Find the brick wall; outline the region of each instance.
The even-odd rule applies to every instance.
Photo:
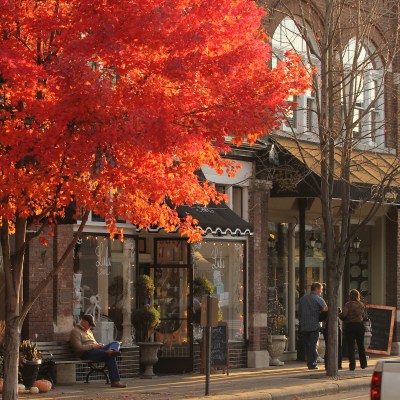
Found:
[[[25,338],[42,341],[64,340],[68,338],[70,330],[72,329],[72,274],[73,273],[72,264],[73,256],[71,252],[65,261],[61,270],[51,283],[47,286],[31,309],[25,321],[22,336]],[[24,299],[30,298],[34,289],[51,271],[59,258],[71,240],[73,234],[72,225],[59,225],[56,228],[54,240],[48,236],[49,244],[46,246],[42,245],[37,238],[33,239],[30,244],[25,263],[24,276]]]
[[[46,277],[53,267],[53,241],[50,237],[48,246],[42,245],[37,238],[31,240],[24,267],[24,288],[23,292],[24,300],[31,298],[32,292],[41,281]],[[27,338],[35,340],[36,338],[40,341],[45,341],[52,340],[53,324],[53,290],[52,285],[48,285],[34,304],[26,317],[22,334],[23,338]]]

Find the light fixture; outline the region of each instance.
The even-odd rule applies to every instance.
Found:
[[[361,241],[362,240],[357,237],[359,236],[356,236],[353,241],[352,244],[353,248],[355,249],[359,249]]]
[[[275,236],[273,234],[269,234],[268,241],[268,247],[269,249],[273,249],[275,246]]]
[[[311,231],[311,235],[309,239],[309,244],[312,249],[314,249],[314,248],[316,244],[317,240],[314,235],[314,231]]]

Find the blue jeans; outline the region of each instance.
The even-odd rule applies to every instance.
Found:
[[[306,356],[307,360],[307,364],[308,368],[315,368],[317,365],[317,361],[318,355],[317,350],[317,346],[319,335],[319,330],[315,330],[317,331],[308,331],[310,332],[303,331],[302,334],[303,339],[304,343]]]
[[[106,354],[106,350],[112,350],[119,351],[120,347],[119,342],[112,342],[103,347],[92,349],[82,354],[81,357],[82,360],[91,360],[101,362],[105,362],[108,370],[111,382],[116,382],[120,381],[120,377],[117,364],[115,357],[111,357]]]

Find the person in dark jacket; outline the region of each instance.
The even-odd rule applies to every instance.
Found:
[[[364,343],[364,338],[365,330],[363,321],[366,317],[365,305],[360,300],[360,294],[358,290],[352,289],[349,295],[349,300],[345,305],[339,316],[344,322],[344,336],[347,344],[349,361],[349,368],[351,371],[355,370],[356,363],[355,362],[355,342],[357,345],[359,356],[360,367],[364,370],[367,366],[367,361]]]

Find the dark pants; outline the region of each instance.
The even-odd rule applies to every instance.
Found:
[[[360,364],[361,368],[367,368],[367,362],[364,344],[364,333],[365,331],[363,322],[347,322],[344,329],[346,342],[347,344],[348,350],[349,366],[350,370],[354,370],[356,365],[355,360],[355,343],[357,343]]]
[[[81,359],[86,360],[91,360],[101,362],[105,362],[108,369],[111,382],[116,382],[120,381],[120,377],[117,364],[115,357],[111,357],[106,354],[106,350],[112,350],[119,351],[119,342],[112,342],[107,345],[101,348],[97,348],[90,350],[86,352],[81,355]]]
[[[317,349],[317,344],[319,336],[319,330],[315,330],[317,331],[313,331],[307,332],[303,331],[302,334],[305,350],[308,368],[315,368],[317,365],[317,360],[318,356]]]

